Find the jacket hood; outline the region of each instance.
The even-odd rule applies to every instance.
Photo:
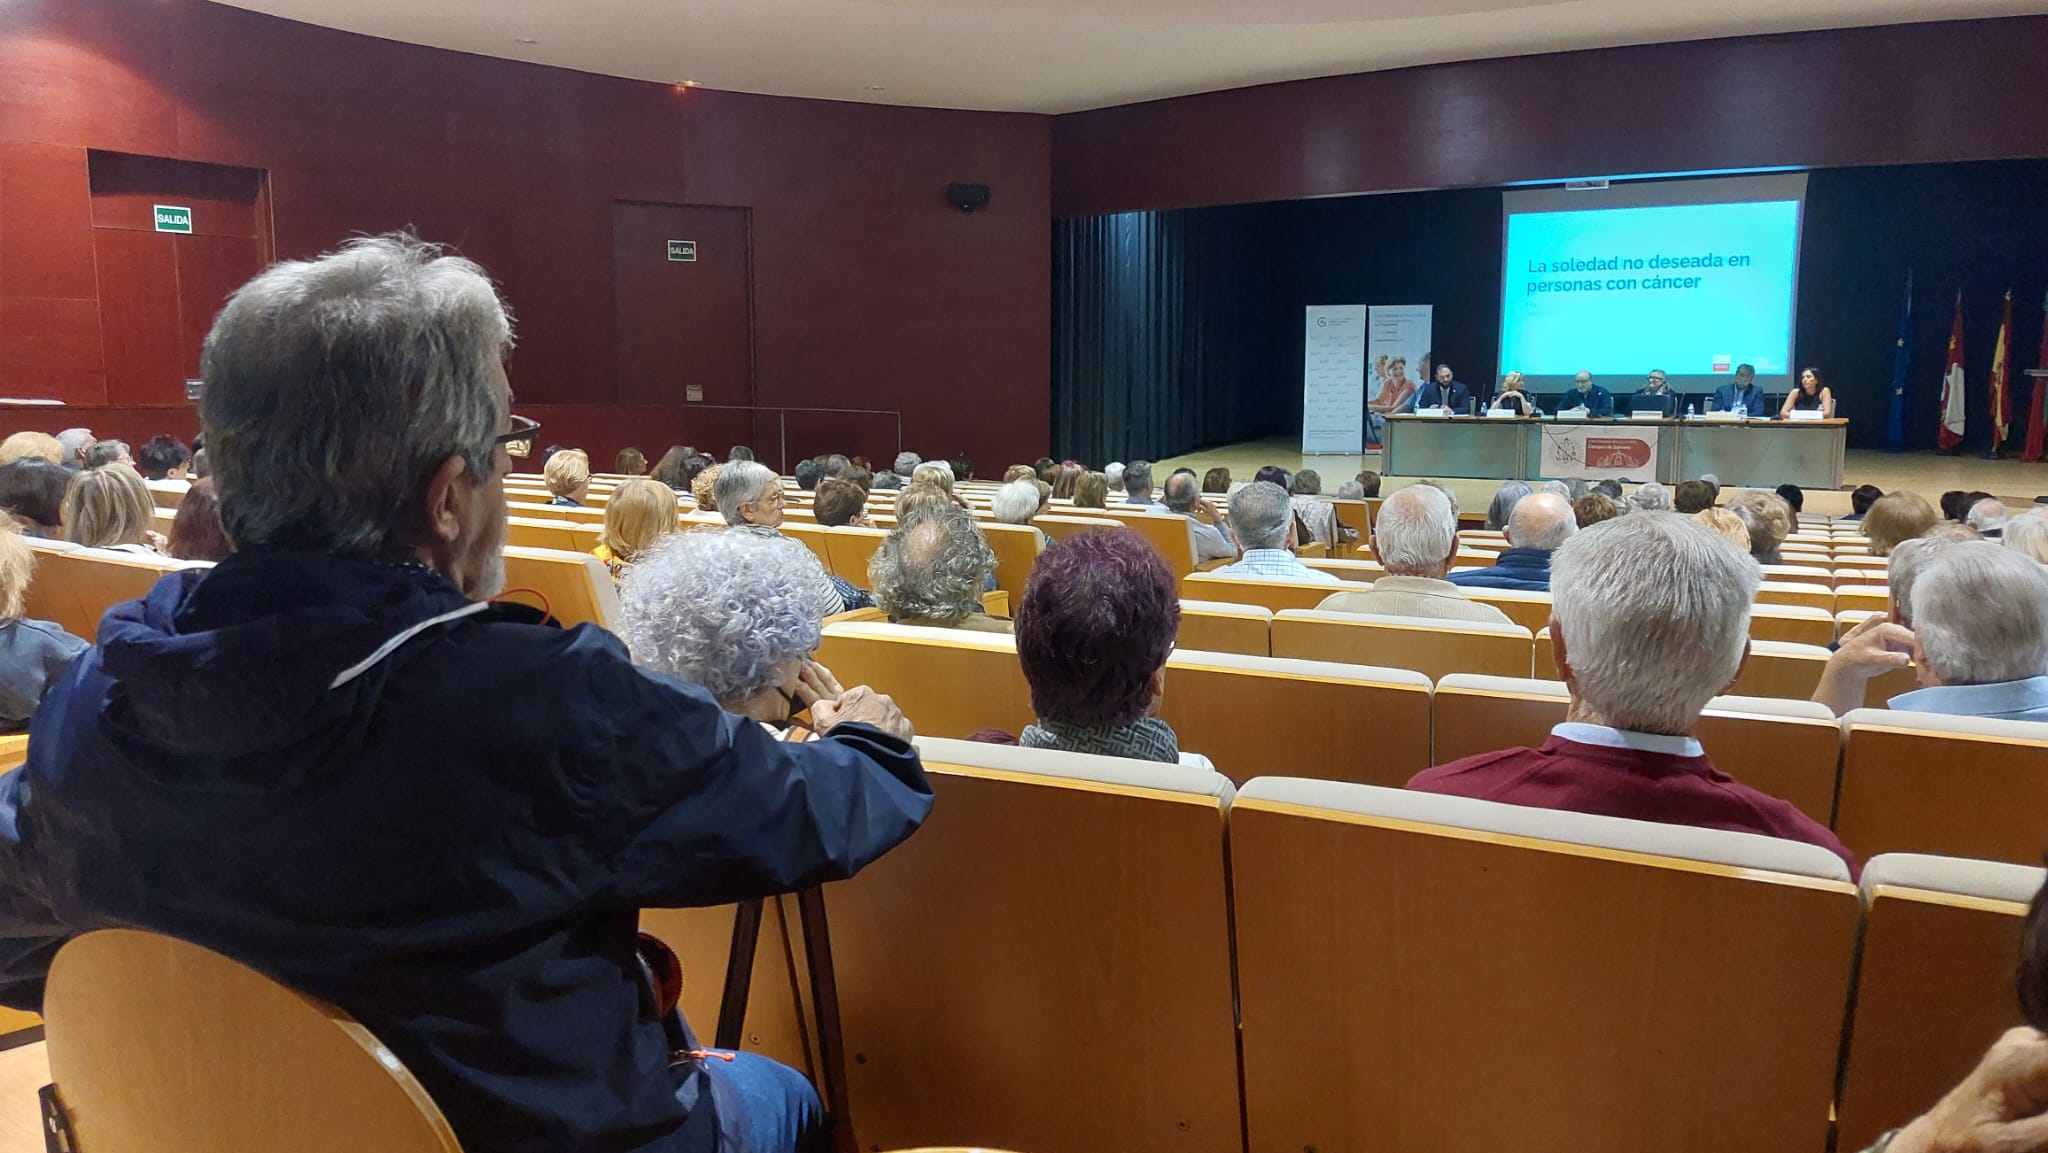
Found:
[[[213,762],[218,785],[276,787],[298,767],[331,764],[354,743],[391,666],[387,658],[337,685],[337,676],[367,660],[409,628],[471,604],[447,579],[419,565],[385,565],[349,557],[278,550],[257,550],[232,556],[211,570],[177,572],[162,579],[145,597],[111,608],[98,633],[102,667],[109,680],[101,726],[112,740],[160,755],[139,757],[141,764],[176,759],[175,775],[190,785],[200,762]]]

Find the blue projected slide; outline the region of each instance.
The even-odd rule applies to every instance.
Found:
[[[1582,369],[1631,390],[1648,370],[1661,367],[1679,390],[1707,388],[1731,380],[1735,364],[1754,364],[1761,384],[1790,376],[1801,204],[1797,198],[1559,211],[1519,211],[1508,202],[1502,304],[1501,369],[1522,371],[1535,389],[1558,388]]]

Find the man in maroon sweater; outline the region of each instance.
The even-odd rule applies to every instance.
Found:
[[[1692,733],[1709,700],[1732,683],[1748,653],[1748,620],[1761,573],[1753,559],[1689,517],[1644,510],[1597,525],[1571,538],[1553,554],[1551,644],[1570,698],[1566,719],[1540,748],[1516,748],[1472,757],[1427,770],[1408,782],[1411,789],[1510,803],[1650,821],[1764,834],[1816,844],[1841,856],[1854,875],[1858,863],[1831,831],[1786,802],[1750,788],[1714,768]]]

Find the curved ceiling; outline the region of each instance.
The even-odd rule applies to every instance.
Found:
[[[934,107],[1055,113],[1269,82],[1495,56],[1824,28],[2048,12],[2048,0],[1479,0],[538,0],[215,0],[287,18],[402,41],[619,76],[757,93]]]

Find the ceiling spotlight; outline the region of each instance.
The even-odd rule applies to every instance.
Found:
[[[676,83],[674,87],[679,90],[693,89],[701,87],[699,82],[692,80],[684,80]]]
[[[538,43],[537,39],[533,37],[521,36],[514,38],[515,43],[526,45],[534,45]]]

